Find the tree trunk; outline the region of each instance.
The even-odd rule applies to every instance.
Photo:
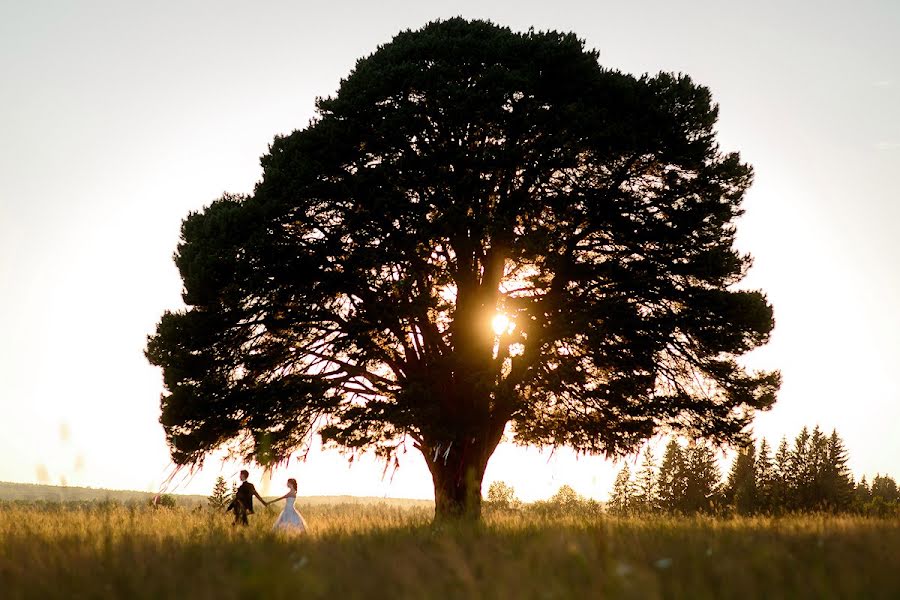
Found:
[[[488,460],[497,446],[497,442],[481,441],[476,438],[468,438],[468,442],[436,443],[422,450],[433,478],[435,501],[435,521],[454,520],[464,520],[479,521],[481,516],[481,489],[484,474]]]

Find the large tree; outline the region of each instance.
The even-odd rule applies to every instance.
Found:
[[[754,410],[771,406],[779,384],[778,373],[748,373],[737,359],[766,342],[773,326],[772,310],[761,292],[736,289],[751,261],[733,248],[735,222],[753,171],[734,153],[721,152],[714,137],[717,112],[708,90],[682,75],[633,76],[604,68],[576,35],[553,32],[515,33],[490,23],[452,19],[402,33],[357,64],[334,96],[317,101],[317,115],[305,129],[275,139],[262,161],[263,176],[250,196],[226,196],[185,220],[175,260],[183,276],[185,309],[165,313],[147,347],[147,358],[165,372],[161,420],[176,464],[197,463],[213,449],[234,442],[245,457],[267,463],[288,457],[314,429],[328,442],[352,451],[374,449],[391,463],[408,442],[422,453],[433,477],[437,515],[479,514],[482,473],[505,431],[521,444],[567,445],[581,452],[615,455],[631,452],[662,427],[724,443],[742,439]]]

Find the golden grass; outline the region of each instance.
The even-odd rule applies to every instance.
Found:
[[[900,520],[819,516],[768,518],[606,518],[570,516],[536,517],[527,513],[486,515],[484,527],[431,527],[429,510],[371,505],[300,506],[312,530],[301,538],[283,538],[268,531],[278,511],[260,511],[247,529],[234,529],[225,515],[191,511],[114,508],[91,510],[52,510],[23,507],[0,507],[0,598],[37,598],[549,598],[900,598]]]

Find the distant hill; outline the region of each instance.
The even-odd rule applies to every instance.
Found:
[[[85,502],[109,500],[123,503],[146,502],[154,497],[156,493],[125,490],[112,490],[70,486],[61,486],[0,482],[0,501],[47,502]],[[362,504],[385,503],[392,506],[409,507],[433,507],[433,500],[369,497],[342,495],[340,496],[301,496],[297,499],[299,503],[312,504]],[[188,506],[206,503],[206,496],[196,495],[172,494],[176,499],[178,505]]]

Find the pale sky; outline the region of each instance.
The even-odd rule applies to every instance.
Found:
[[[750,364],[783,370],[784,384],[776,408],[758,418],[754,429],[774,443],[805,425],[837,428],[847,444],[854,474],[900,473],[900,343],[900,240],[897,235],[900,211],[900,1],[831,2],[805,0],[595,1],[337,2],[181,2],[0,0],[0,451],[0,481],[59,483],[156,491],[170,464],[158,416],[162,374],[146,362],[141,350],[164,309],[180,307],[181,282],[172,261],[182,218],[226,192],[248,193],[261,175],[258,161],[273,137],[306,126],[316,97],[333,94],[356,61],[399,32],[441,17],[487,18],[508,27],[573,31],[601,53],[602,65],[633,73],[683,71],[710,88],[720,107],[719,138],[723,149],[739,151],[757,172],[739,227],[739,247],[757,258],[746,285],[766,290],[778,320],[771,344],[751,357]],[[276,472],[277,492],[287,476],[298,476],[302,494],[342,494],[432,497],[432,484],[421,458],[411,451],[392,482],[370,458],[348,467],[343,457],[314,451],[307,462]],[[484,485],[499,478],[513,485],[524,499],[547,497],[565,482],[586,495],[605,498],[617,467],[601,460],[501,446],[489,465]],[[233,478],[237,466],[211,461],[203,472],[175,487],[177,492],[208,493],[217,474]]]

